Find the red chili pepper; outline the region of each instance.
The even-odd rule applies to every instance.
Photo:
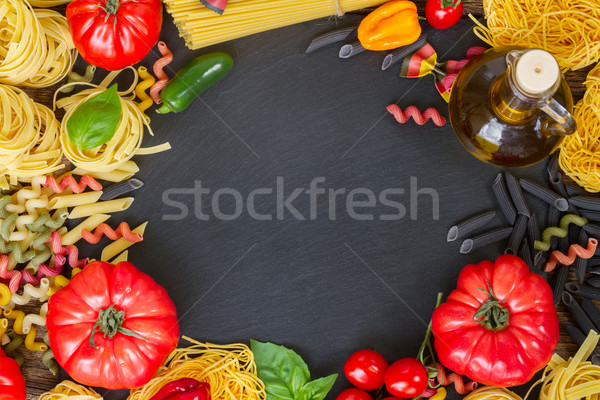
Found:
[[[192,393],[200,390],[209,392],[207,400],[210,399],[210,387],[207,383],[203,383],[191,378],[181,378],[181,379],[168,383],[156,394],[149,400],[178,400],[180,395],[186,393]],[[202,397],[197,400],[204,400]]]

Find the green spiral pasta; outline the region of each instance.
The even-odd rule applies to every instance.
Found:
[[[8,255],[9,253],[13,255],[14,258],[17,263],[26,263],[32,260],[37,254],[34,250],[27,250],[24,254],[22,250],[20,243],[16,242],[8,242],[1,238],[0,239],[0,253]]]
[[[11,329],[6,332],[7,336],[12,340],[3,348],[6,355],[12,358],[17,362],[19,366],[22,366],[24,359],[23,355],[17,350],[25,342],[22,336],[18,335]]]
[[[580,227],[582,227],[587,224],[588,220],[586,218],[573,214],[567,214],[560,219],[559,227],[549,227],[544,230],[542,234],[542,241],[536,240],[534,243],[534,249],[542,251],[547,251],[550,249],[552,237],[566,237],[568,233],[568,229],[570,224],[574,224]]]
[[[48,333],[46,333],[43,339],[44,343],[48,346],[48,350],[44,352],[41,358],[42,362],[50,371],[54,376],[57,376],[59,372],[59,365],[56,360],[50,347],[49,339],[48,337]]]

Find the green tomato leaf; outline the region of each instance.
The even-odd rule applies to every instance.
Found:
[[[106,143],[112,138],[118,126],[121,119],[122,109],[121,101],[117,91],[116,83],[106,90],[82,103],[71,115],[67,121],[67,130],[70,141],[76,146],[81,149],[89,149],[97,147]]]
[[[297,353],[284,347],[270,343],[262,343],[251,339],[251,349],[254,354],[255,360],[258,370],[258,376],[265,383],[268,399],[273,400],[310,400],[309,394],[304,392],[303,388],[310,380],[310,374],[307,365]]]
[[[334,384],[337,378],[338,374],[333,374],[323,378],[317,379],[307,383],[303,388],[309,395],[309,400],[323,400],[329,392]]]

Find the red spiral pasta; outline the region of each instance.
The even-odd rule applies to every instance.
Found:
[[[403,111],[395,104],[387,105],[387,111],[393,115],[398,122],[404,124],[411,118],[419,125],[423,125],[431,119],[436,126],[444,126],[447,121],[437,110],[431,107],[426,109],[422,114],[415,106],[409,106]]]
[[[110,239],[114,241],[122,237],[126,240],[134,243],[142,241],[143,237],[141,234],[132,232],[129,226],[126,222],[122,222],[115,231],[108,225],[104,223],[97,226],[93,234],[89,230],[85,229],[81,231],[81,237],[89,243],[94,244],[98,243],[105,234]]]
[[[588,259],[594,256],[598,244],[598,240],[591,237],[588,241],[587,249],[578,244],[572,244],[569,249],[566,255],[558,250],[553,251],[550,256],[545,266],[545,271],[552,271],[555,267],[557,263],[567,266],[573,264],[577,257]]]
[[[53,232],[49,241],[51,244],[53,252],[56,254],[55,263],[64,263],[64,256],[69,256],[69,265],[74,268],[83,268],[88,262],[88,258],[79,260],[78,255],[78,250],[76,246],[70,245],[66,246],[62,246],[62,239],[61,235],[57,232]],[[58,257],[63,255],[63,258]]]
[[[453,383],[457,393],[463,395],[476,389],[479,383],[473,381],[465,383],[462,375],[453,372],[447,375],[445,369],[442,364],[436,362],[436,368],[438,372],[436,378],[440,385],[445,386],[449,385]]]
[[[470,59],[480,54],[486,50],[486,48],[478,46],[473,46],[467,50],[466,55],[466,59],[458,61],[455,68],[457,72],[449,74],[442,79],[442,83],[446,91],[450,92],[452,87],[453,83],[457,76],[459,71],[470,61]]]
[[[46,181],[43,186],[46,187],[50,187],[53,192],[57,193],[61,193],[69,187],[72,191],[72,192],[77,194],[82,192],[88,187],[94,191],[98,191],[102,190],[102,185],[98,182],[92,177],[88,175],[83,175],[78,183],[72,175],[66,175],[59,182],[52,176],[50,175],[46,177]]]
[[[0,278],[9,280],[9,289],[11,293],[15,293],[19,289],[22,279],[22,275],[20,271],[8,270],[9,262],[9,257],[1,253],[0,258]]]
[[[156,76],[157,80],[151,87],[149,93],[153,100],[157,104],[161,104],[160,93],[170,80],[167,75],[164,71],[164,67],[172,62],[173,58],[171,51],[167,47],[166,43],[159,41],[158,44],[158,48],[161,53],[163,57],[156,61],[153,67],[153,71],[155,76]]]

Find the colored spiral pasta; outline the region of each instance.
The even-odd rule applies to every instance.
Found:
[[[594,254],[596,250],[598,244],[598,240],[593,238],[588,239],[587,249],[578,244],[573,244],[569,247],[568,254],[565,254],[557,250],[553,251],[550,256],[545,268],[546,271],[552,271],[555,267],[557,263],[567,266],[573,264],[577,257],[587,258],[591,258]]]
[[[140,78],[142,81],[136,86],[135,91],[136,95],[140,101],[137,105],[139,109],[145,116],[148,122],[149,118],[145,113],[146,110],[153,105],[153,100],[146,92],[147,89],[151,88],[154,84],[156,80],[153,76],[149,74],[146,68],[140,65],[137,70]]]
[[[24,358],[23,356],[18,350],[24,342],[24,338],[16,333],[14,330],[7,330],[6,335],[10,338],[10,342],[4,346],[4,351],[6,355],[12,358],[17,362],[19,366],[23,366]]]
[[[46,177],[46,180],[43,186],[48,187],[55,193],[61,193],[68,188],[70,188],[72,192],[77,194],[82,192],[88,187],[94,191],[102,191],[102,185],[89,175],[85,175],[81,177],[79,182],[71,175],[65,175],[59,182],[52,176],[50,175]]]
[[[96,66],[91,65],[87,65],[86,67],[85,74],[81,75],[74,71],[71,71],[68,75],[68,79],[67,83],[92,83],[96,70]],[[75,88],[74,84],[69,86],[65,87],[60,90],[61,92],[66,94],[72,92]]]
[[[411,118],[419,125],[423,125],[431,119],[435,125],[440,127],[445,125],[447,121],[437,110],[431,107],[426,109],[422,114],[416,106],[409,106],[403,112],[397,104],[387,105],[387,111],[394,116],[395,119],[400,123],[404,124]]]
[[[453,372],[447,375],[445,369],[441,363],[436,363],[437,374],[436,378],[440,385],[445,386],[452,384],[454,384],[454,387],[457,393],[463,395],[476,389],[479,383],[473,381],[465,383],[463,376]]]
[[[86,229],[82,230],[81,235],[83,239],[92,244],[98,243],[104,235],[113,241],[122,237],[129,242],[139,242],[143,240],[143,236],[141,234],[132,232],[129,226],[126,222],[122,222],[115,231],[108,225],[104,223],[98,225],[93,233]]]
[[[534,247],[536,250],[547,251],[551,248],[551,240],[553,236],[560,237],[566,237],[568,233],[569,224],[573,224],[577,226],[582,227],[588,222],[586,218],[573,214],[567,214],[561,218],[560,222],[559,227],[549,227],[545,229],[542,233],[542,241],[536,240],[534,243]]]
[[[169,78],[164,71],[165,67],[172,62],[173,58],[172,52],[168,49],[167,45],[163,41],[159,41],[157,45],[162,57],[156,61],[153,67],[153,72],[157,79],[150,89],[150,95],[153,100],[157,105],[163,103],[160,97],[160,93],[169,82]]]

